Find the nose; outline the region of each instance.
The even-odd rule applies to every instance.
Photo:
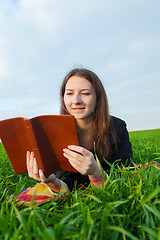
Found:
[[[82,102],[80,94],[74,94],[72,101],[74,104],[80,104]]]

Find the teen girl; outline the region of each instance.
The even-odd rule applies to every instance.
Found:
[[[47,179],[41,169],[38,169],[36,160],[33,153],[27,152],[27,167],[29,176],[34,179],[45,183],[53,192],[58,193],[62,191],[68,191],[73,189],[76,181],[78,185],[89,184],[91,181],[93,186],[98,187],[105,182],[95,159],[95,152],[98,157],[104,171],[109,171],[109,165],[105,162],[104,158],[112,164],[115,160],[120,159],[118,163],[119,166],[124,165],[128,166],[131,162],[132,154],[132,149],[131,144],[129,141],[129,137],[125,122],[118,118],[109,115],[109,110],[107,96],[101,81],[95,73],[87,69],[82,68],[74,69],[68,73],[63,82],[60,90],[61,98],[61,115],[72,115],[75,117],[77,130],[80,146],[67,146],[63,149],[63,153],[70,163],[79,173],[75,173],[66,171],[59,171],[54,174],[51,174]]]

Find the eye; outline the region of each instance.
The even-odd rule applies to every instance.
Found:
[[[87,96],[91,94],[87,92],[83,92],[85,93],[83,93],[81,94]]]
[[[66,95],[73,95],[73,93],[71,92],[67,92]]]

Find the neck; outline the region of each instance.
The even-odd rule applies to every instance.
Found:
[[[78,128],[79,129],[84,130],[88,130],[92,123],[94,119],[93,116],[93,114],[91,114],[85,118],[80,119],[82,118],[77,118],[76,120],[76,124]]]
[[[92,123],[93,122],[82,119],[76,119],[76,123],[77,127],[80,131],[85,131],[89,130],[89,126],[90,127]]]
[[[76,123],[78,132],[78,136],[80,144],[80,146],[81,146],[89,150],[93,148],[92,144],[91,137],[90,129],[92,122],[89,121],[89,122],[84,121],[84,118],[83,120],[81,119],[77,120],[76,119]]]

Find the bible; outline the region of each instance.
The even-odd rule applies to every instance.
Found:
[[[63,155],[63,148],[65,148],[69,145],[79,145],[78,137],[75,122],[74,116],[68,115],[42,115],[29,119],[25,119],[21,117],[13,118],[0,121],[0,137],[12,166],[16,174],[27,173],[26,160],[26,151],[33,151],[38,165],[38,168],[43,170],[47,178],[50,174],[59,170],[63,170],[77,172],[71,165],[67,159]]]

